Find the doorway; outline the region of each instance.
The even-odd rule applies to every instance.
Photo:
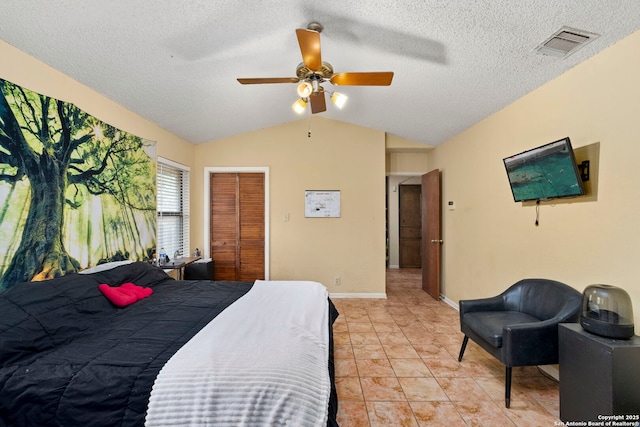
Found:
[[[405,174],[395,174],[387,176],[387,218],[388,268],[393,269],[400,268],[399,252],[400,218],[400,191],[404,191],[403,187],[409,185],[417,185],[421,187],[420,194],[421,206],[420,210],[421,220],[421,249],[412,251],[421,255],[421,261],[418,267],[422,269],[423,289],[436,300],[440,298],[440,288],[441,248],[443,244],[441,234],[441,176],[439,170],[435,170],[425,175]]]

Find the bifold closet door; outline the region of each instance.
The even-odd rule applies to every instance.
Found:
[[[211,255],[215,262],[215,280],[244,281],[253,281],[257,279],[264,279],[265,240],[264,173],[210,173],[210,229]]]

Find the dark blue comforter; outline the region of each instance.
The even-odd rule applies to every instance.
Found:
[[[164,364],[179,348],[219,313],[249,290],[252,284],[235,282],[175,281],[158,268],[144,263],[134,263],[103,272],[85,275],[73,274],[47,281],[19,284],[0,294],[0,422],[10,426],[142,426],[153,381]],[[116,286],[127,282],[153,288],[153,295],[124,308],[117,308],[108,301],[97,288],[102,283]]]

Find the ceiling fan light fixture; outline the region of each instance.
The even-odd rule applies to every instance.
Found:
[[[341,93],[326,90],[322,85],[327,82],[337,86],[341,85],[350,86],[390,86],[394,73],[389,71],[385,72],[350,72],[334,73],[333,67],[330,63],[323,61],[320,46],[320,33],[323,27],[315,22],[311,22],[308,29],[296,29],[296,34],[302,57],[302,62],[296,67],[296,77],[254,78],[237,78],[239,83],[245,85],[258,84],[291,83],[296,84],[296,91],[298,98],[292,106],[293,110],[298,114],[302,114],[306,108],[307,104],[310,104],[310,114],[326,112],[326,99],[328,95],[337,108],[342,109],[347,101],[347,96]]]
[[[301,82],[297,87],[297,93],[300,98],[306,98],[312,94],[313,92],[313,86],[308,82]]]
[[[305,110],[307,103],[307,101],[301,97],[296,101],[293,103],[292,108],[296,114],[302,114]]]
[[[333,92],[331,95],[331,100],[339,109],[343,108],[348,98],[347,96],[341,93],[337,92]]]

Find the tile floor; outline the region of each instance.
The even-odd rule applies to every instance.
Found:
[[[333,299],[340,315],[334,326],[336,381],[339,403],[338,421],[341,427],[416,426],[550,426],[559,425],[559,390],[557,382],[544,376],[536,367],[514,368],[510,410],[504,407],[504,366],[470,340],[461,364],[457,359],[463,336],[460,331],[458,312],[444,302],[434,300],[420,289],[420,269],[389,269],[387,273],[387,299]]]

